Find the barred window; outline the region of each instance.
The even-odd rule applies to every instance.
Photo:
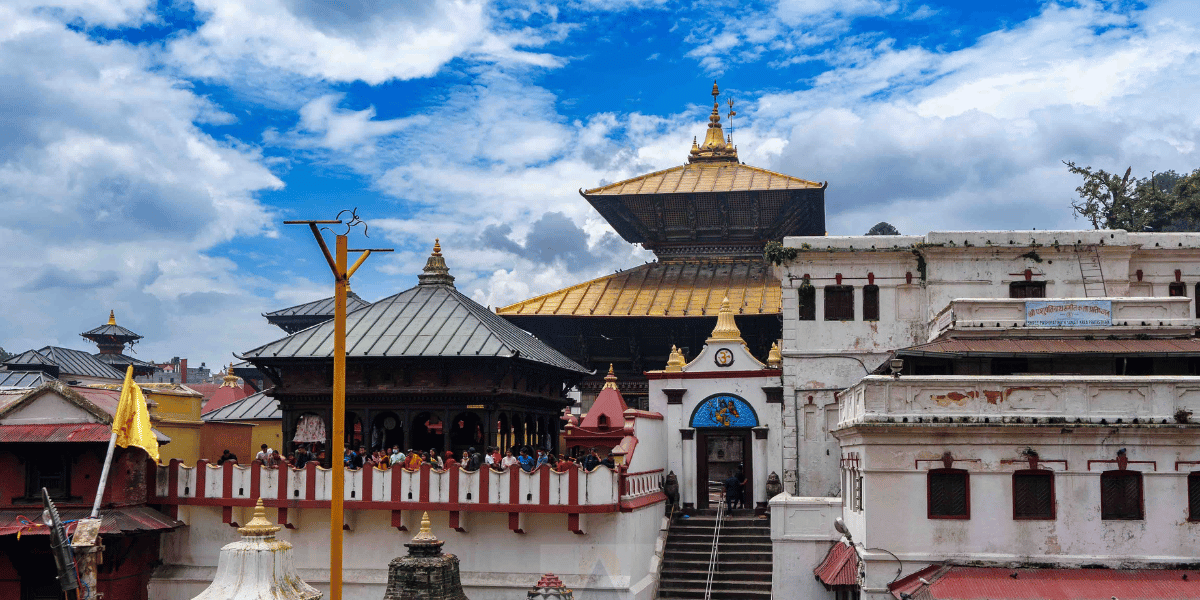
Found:
[[[967,471],[960,469],[931,469],[927,475],[928,519],[970,519],[969,476]]]
[[[798,289],[799,297],[799,320],[806,321],[810,321],[815,320],[815,288],[811,285],[803,285]]]
[[[879,300],[879,287],[876,285],[867,285],[863,287],[863,321],[878,321],[880,313]]]
[[[824,290],[825,314],[823,318],[827,321],[854,321],[854,289],[850,286],[826,286]]]
[[[1135,471],[1114,470],[1101,473],[1101,511],[1103,520],[1139,520],[1144,519],[1142,479],[1142,473]]]
[[[1014,519],[1021,520],[1055,520],[1055,500],[1054,477],[1053,472],[1045,469],[1021,470],[1013,473],[1013,493]]]
[[[1013,282],[1009,284],[1010,290],[1010,298],[1042,298],[1046,297],[1046,282],[1042,281],[1021,281],[1019,282]]]
[[[1187,480],[1189,515],[1189,521],[1200,521],[1200,472],[1194,472],[1189,474]]]

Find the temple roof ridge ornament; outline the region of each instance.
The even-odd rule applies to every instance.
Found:
[[[745,343],[742,339],[733,314],[727,295],[722,301],[718,316],[717,324],[706,343],[726,341],[732,341],[744,344]]]
[[[419,285],[423,286],[430,285],[454,285],[454,277],[450,275],[449,271],[444,258],[441,253],[440,239],[435,239],[435,244],[432,253],[428,259],[422,274],[418,275]]]
[[[614,370],[613,364],[611,362],[608,374],[604,377],[605,383],[601,389],[609,389],[618,390],[616,383],[617,379]]]
[[[665,371],[670,372],[681,372],[686,365],[686,360],[681,351],[674,345],[673,345],[668,359]]]
[[[704,142],[698,145],[694,142],[688,158],[689,162],[730,162],[739,163],[736,147],[725,136],[721,124],[720,105],[717,99],[720,94],[717,82],[714,81],[712,92],[714,102]],[[734,114],[731,105],[731,115]]]

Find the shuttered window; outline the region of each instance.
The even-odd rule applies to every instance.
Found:
[[[876,285],[868,285],[863,287],[863,321],[878,321],[880,313],[879,302],[879,287]]]
[[[815,309],[816,305],[815,300],[815,287],[808,285],[803,285],[798,289],[799,299],[799,320],[806,321],[810,321],[815,320]]]
[[[967,471],[959,469],[933,469],[928,472],[927,479],[928,507],[928,519],[970,519],[969,476]]]
[[[1107,471],[1101,474],[1101,511],[1103,520],[1140,520],[1144,518],[1144,513],[1142,503],[1142,473],[1135,471]]]
[[[1200,521],[1200,472],[1189,473],[1187,481],[1189,513],[1189,521]]]
[[[1021,520],[1053,520],[1055,516],[1054,477],[1053,472],[1044,469],[1016,471],[1013,475],[1013,487],[1014,519]]]
[[[829,321],[854,321],[854,288],[850,286],[826,286],[824,290],[824,307],[825,311],[824,320]]]
[[[1046,282],[1042,281],[1023,281],[1019,282],[1014,282],[1010,283],[1010,298],[1044,298],[1046,295]]]

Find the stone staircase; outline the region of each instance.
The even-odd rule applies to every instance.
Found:
[[[769,600],[771,596],[772,560],[769,520],[757,518],[752,510],[736,510],[726,514],[721,533],[716,567],[710,597],[714,600]],[[689,518],[677,513],[670,528],[665,549],[657,598],[703,600],[706,586],[716,509],[685,511]]]

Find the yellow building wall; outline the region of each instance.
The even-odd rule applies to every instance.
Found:
[[[245,421],[255,425],[251,433],[252,443],[250,459],[259,451],[261,444],[265,443],[271,448],[279,451],[282,457],[286,457],[291,448],[283,448],[282,439],[282,433],[281,420],[275,420],[253,421]]]
[[[204,398],[202,394],[178,384],[140,384],[149,401],[151,417],[154,427],[170,438],[170,443],[160,447],[160,461],[164,464],[173,459],[178,459],[189,465],[194,464],[200,457],[200,438],[203,422],[200,418],[201,410]]]

